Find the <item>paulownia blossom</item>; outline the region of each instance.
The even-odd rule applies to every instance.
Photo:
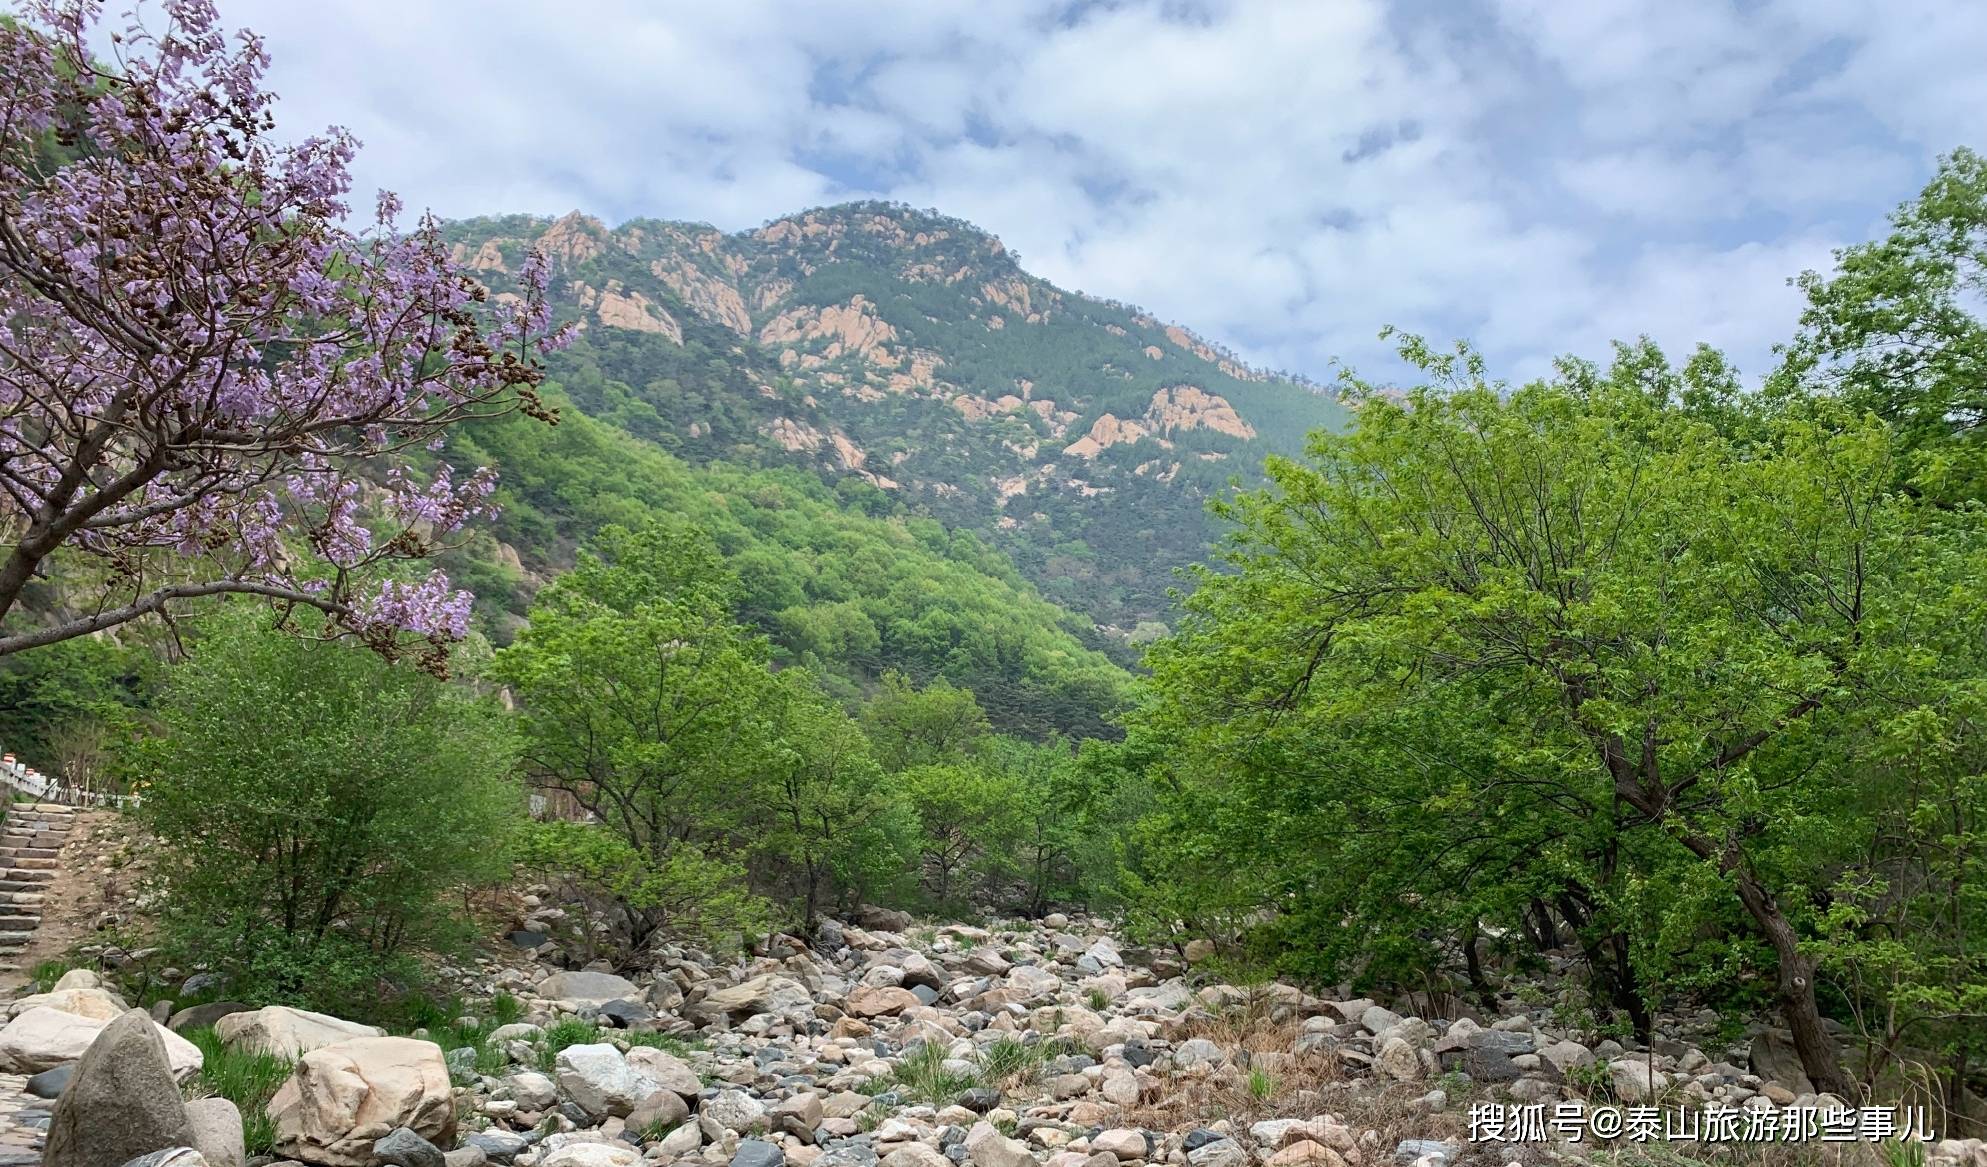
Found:
[[[437,571],[422,577],[396,565],[430,556],[438,540],[487,507],[491,473],[420,480],[403,472],[402,451],[437,450],[449,425],[517,410],[550,420],[534,393],[544,374],[538,358],[565,340],[550,328],[541,258],[526,262],[523,292],[487,301],[483,287],[456,269],[432,217],[408,233],[396,228],[398,201],[383,193],[370,228],[345,228],[354,139],[339,128],[289,146],[273,141],[264,47],[248,32],[228,40],[207,0],[168,0],[163,31],[149,32],[132,16],[104,62],[88,49],[100,6],[86,0],[31,0],[20,23],[0,25],[0,582],[0,656],[109,628],[192,597],[245,592],[325,612],[329,627],[391,654],[420,646],[431,661],[466,628],[469,598]],[[63,563],[64,615],[30,621],[19,610],[24,588]]]

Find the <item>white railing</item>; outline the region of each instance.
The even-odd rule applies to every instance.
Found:
[[[0,783],[40,801],[79,806],[108,806],[123,809],[138,804],[136,795],[119,795],[67,786],[19,761],[11,754],[0,755]]]

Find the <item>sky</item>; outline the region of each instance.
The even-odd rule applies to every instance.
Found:
[[[383,187],[444,216],[582,210],[610,222],[655,216],[743,229],[809,206],[880,196],[967,219],[1000,236],[1030,270],[1065,287],[1138,304],[1233,347],[1257,363],[1329,380],[1338,361],[1382,380],[1393,375],[1382,325],[1475,343],[1514,381],[1542,373],[1559,352],[1605,358],[1609,340],[1647,334],[1678,355],[1708,341],[1756,378],[1794,327],[1801,301],[1787,278],[1829,264],[1832,249],[1883,233],[1886,214],[1921,188],[1940,154],[1987,137],[1987,2],[1949,0],[1122,0],[218,0],[224,20],[266,37],[282,132],[299,136],[339,123],[365,142],[355,169],[361,192]]]

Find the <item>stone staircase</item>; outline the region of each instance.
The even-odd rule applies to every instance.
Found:
[[[50,803],[13,803],[0,821],[0,973],[21,973],[20,960],[40,922],[44,899],[58,869],[60,850],[77,814],[74,807]]]

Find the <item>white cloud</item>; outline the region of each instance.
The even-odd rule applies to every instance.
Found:
[[[1477,339],[1513,375],[1540,371],[1557,351],[1604,355],[1606,339],[1648,332],[1675,350],[1709,339],[1756,373],[1799,310],[1783,280],[1869,230],[1929,172],[1932,157],[1987,126],[1987,6],[1916,0],[1876,6],[1857,0],[1508,0],[1393,6],[1378,0],[1210,0],[1193,9],[1171,0],[876,0],[860,4],[797,0],[494,0],[472,7],[444,0],[221,0],[225,17],[267,36],[288,132],[346,123],[366,141],[357,177],[448,215],[526,211],[700,219],[737,229],[804,206],[853,197],[888,196],[967,218],[1003,236],[1041,275],[1101,295],[1137,302],[1279,365],[1322,375],[1336,356],[1386,376],[1381,324]]]

